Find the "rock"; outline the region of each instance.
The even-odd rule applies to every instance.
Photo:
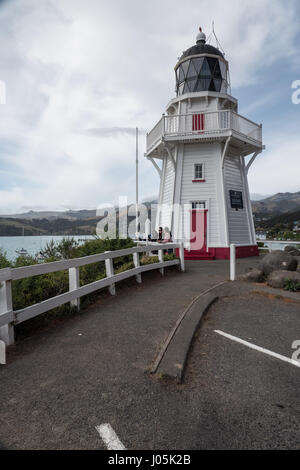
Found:
[[[297,281],[300,285],[300,274],[299,272],[295,272],[282,270],[276,270],[278,271],[274,271],[270,274],[269,275],[267,279],[267,284],[272,287],[277,288],[283,288],[286,281],[289,280]]]
[[[284,248],[284,251],[292,255],[293,256],[300,256],[300,250],[298,249],[294,246],[289,245]]]
[[[284,251],[276,250],[264,256],[264,257],[261,261],[259,267],[267,277],[272,271],[284,270],[287,271],[296,271],[297,269],[298,261],[289,253]]]
[[[256,269],[252,269],[248,272],[239,276],[238,279],[238,280],[251,282],[262,282],[263,280],[263,271],[255,268]]]

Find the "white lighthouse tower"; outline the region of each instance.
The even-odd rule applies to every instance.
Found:
[[[262,139],[262,126],[253,122],[238,114],[238,102],[230,93],[228,62],[220,50],[206,43],[206,37],[200,28],[195,44],[184,52],[175,66],[176,84],[176,97],[169,102],[161,119],[147,135],[147,144],[146,157],[152,161],[160,176],[160,185],[156,226],[156,231],[160,227],[170,229],[174,240],[185,242],[185,258],[190,259],[212,259],[229,258],[229,247],[233,242],[237,247],[237,256],[254,256],[258,254],[247,177],[248,169],[258,154],[263,150]]]

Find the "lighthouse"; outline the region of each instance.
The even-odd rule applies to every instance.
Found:
[[[230,244],[235,244],[237,257],[256,256],[258,253],[247,176],[250,167],[259,153],[263,151],[262,136],[262,125],[251,121],[238,113],[238,100],[231,95],[229,75],[229,64],[220,48],[207,43],[205,35],[200,27],[195,44],[183,53],[175,66],[176,96],[170,100],[160,120],[147,135],[145,156],[152,162],[160,177],[158,204],[155,226],[157,231],[160,227],[170,229],[174,241],[184,241],[185,259],[229,259]]]

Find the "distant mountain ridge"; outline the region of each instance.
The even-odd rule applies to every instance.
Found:
[[[85,219],[90,219],[96,217],[96,209],[82,209],[78,210],[54,211],[35,211],[31,210],[27,212],[14,214],[8,214],[0,215],[0,218],[9,219],[20,219],[24,220],[45,219],[51,220],[62,219],[72,220]],[[252,201],[260,201],[265,200],[269,197],[267,196],[255,193],[251,195]],[[142,204],[145,204],[149,208],[152,203],[154,204],[158,202],[153,199],[149,201],[142,201]]]
[[[25,235],[52,234],[66,234],[70,235],[95,233],[97,224],[101,218],[96,216],[96,210],[93,209],[83,210],[53,211],[30,211],[26,213],[0,216],[0,236],[17,236],[21,235],[24,227]],[[257,223],[274,219],[274,223],[285,220],[289,221],[298,220],[294,218],[298,216],[297,211],[300,211],[300,191],[295,193],[278,193],[260,200],[252,201],[253,212]],[[151,204],[156,204],[155,200],[150,201],[141,202],[146,205],[149,211]],[[288,216],[278,220],[274,218],[281,215],[286,215]],[[132,221],[135,215],[129,215],[128,221]],[[117,218],[123,213],[123,209],[119,215],[117,207]]]
[[[86,210],[81,210],[56,211],[29,211],[25,213],[14,214],[8,215],[0,215],[1,218],[10,219],[8,218],[19,219],[27,219],[31,220],[36,219],[43,219],[54,220],[60,218],[71,220],[83,219],[87,219],[96,217],[96,209]]]
[[[299,192],[291,193],[290,192],[282,193],[281,192],[262,200],[258,201],[252,201],[252,208],[254,214],[266,217],[271,217],[285,213],[300,210],[300,190]]]

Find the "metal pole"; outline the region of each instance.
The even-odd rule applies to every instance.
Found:
[[[139,162],[138,159],[138,127],[136,127],[136,235],[138,238],[138,227],[139,223],[138,216],[138,166]]]
[[[233,244],[231,244],[230,247],[230,280],[233,281],[236,279],[236,246]]]

